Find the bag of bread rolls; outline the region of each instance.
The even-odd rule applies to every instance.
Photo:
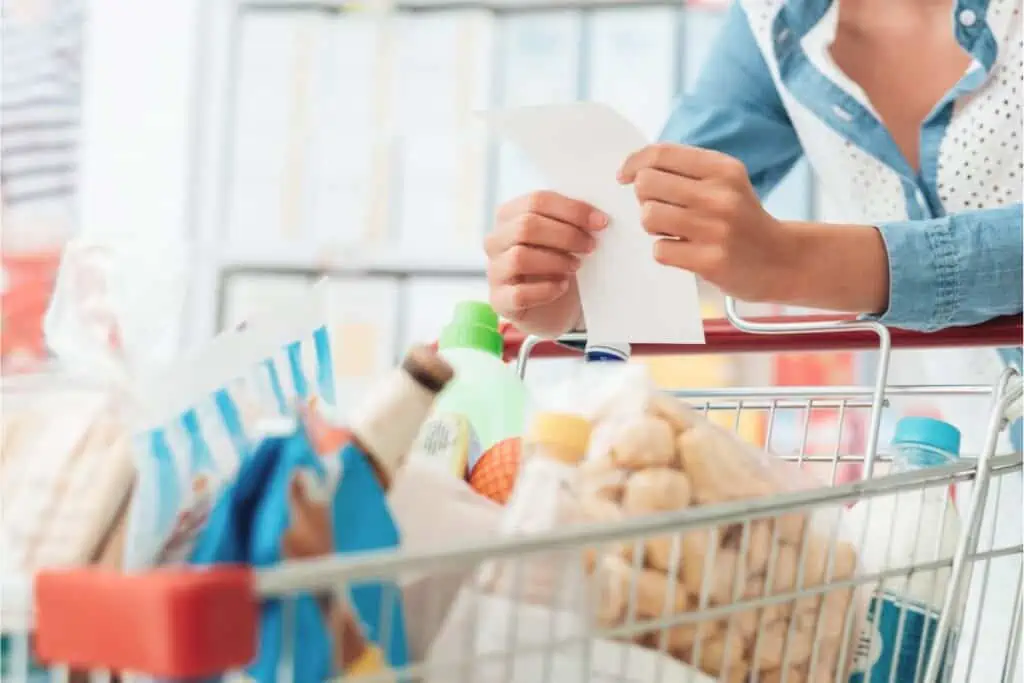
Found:
[[[786,670],[792,682],[844,680],[862,613],[862,597],[848,584],[856,575],[859,557],[843,524],[842,508],[807,510],[796,508],[744,519],[741,504],[820,485],[804,471],[740,440],[679,399],[655,389],[644,367],[628,366],[613,374],[604,371],[597,387],[579,384],[574,393],[584,397],[592,427],[587,459],[578,468],[576,493],[584,520],[605,524],[650,515],[675,516],[682,527],[698,507],[707,520],[714,509],[737,522],[683,526],[679,533],[641,538],[630,534],[587,555],[584,563],[598,591],[595,613],[602,628],[629,631],[629,640],[650,645],[723,681],[772,680]]]

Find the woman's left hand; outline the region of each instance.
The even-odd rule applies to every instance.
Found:
[[[791,229],[765,212],[750,181],[743,163],[725,154],[676,144],[660,143],[643,148],[629,157],[619,172],[619,182],[632,185],[641,206],[642,224],[648,233],[661,238],[655,242],[654,257],[659,262],[695,273],[729,294],[747,301],[786,301],[790,296],[795,265],[796,248]]]

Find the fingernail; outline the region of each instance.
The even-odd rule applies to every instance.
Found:
[[[591,228],[596,229],[604,228],[608,224],[608,219],[606,215],[598,211],[591,212],[591,214],[588,221]]]
[[[569,283],[566,279],[559,282],[557,289],[560,293],[564,293],[569,288]]]

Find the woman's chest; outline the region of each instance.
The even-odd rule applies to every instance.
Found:
[[[1000,42],[997,59],[979,87],[959,95],[940,115],[930,116],[934,107],[957,82],[942,86],[938,79],[928,81],[925,87],[915,86],[910,69],[888,77],[885,98],[871,99],[876,115],[852,121],[825,121],[789,93],[784,81],[780,87],[784,103],[829,204],[837,208],[837,218],[870,222],[920,218],[1016,203],[1022,200],[1022,73],[1020,24]],[[897,169],[891,162],[894,151],[905,158],[910,136],[919,162]],[[899,84],[907,93],[903,106],[892,84]]]
[[[897,31],[882,24],[872,32],[871,25],[844,27],[841,22],[827,54],[835,66],[860,88],[910,167],[916,170],[921,167],[920,131],[928,116],[965,74],[971,63],[971,58],[955,39],[946,22],[931,22],[931,28],[916,29],[908,17]]]

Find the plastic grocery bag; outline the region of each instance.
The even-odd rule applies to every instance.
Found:
[[[401,547],[404,552],[413,553],[451,546],[456,539],[462,544],[481,543],[493,538],[499,529],[502,509],[497,503],[477,493],[463,480],[457,479],[433,465],[416,459],[410,459],[397,474],[388,496],[388,501],[401,535]],[[422,661],[449,613],[461,587],[477,567],[473,565],[460,564],[451,569],[403,572],[399,579],[406,616],[406,626],[411,661]]]
[[[595,636],[590,622],[579,614],[514,600],[482,590],[468,589],[461,593],[453,613],[471,613],[473,618],[462,623],[461,628],[442,631],[433,647],[425,683],[445,683],[452,681],[519,683],[535,683],[539,681],[557,681],[561,683],[646,683],[650,681],[683,681],[687,683],[713,683],[714,679],[693,667],[645,647]]]
[[[80,237],[65,245],[44,324],[47,345],[55,357],[44,373],[3,379],[3,456],[0,461],[0,572],[31,572],[43,567],[82,564],[100,559],[125,504],[133,477],[130,434],[140,403],[133,381],[148,368],[167,361],[177,341],[167,335],[181,311],[182,253],[171,246],[161,250],[158,269],[151,245],[129,240],[114,243]]]
[[[755,670],[763,680],[772,680],[787,668],[789,681],[831,680],[846,670],[859,629],[860,601],[851,588],[822,589],[831,583],[854,578],[859,560],[842,522],[842,510],[835,508],[788,512],[707,528],[692,528],[677,534],[627,538],[585,558],[592,579],[597,585],[596,619],[606,628],[689,615],[667,629],[633,629],[632,640],[664,647],[671,655],[723,680],[742,681]],[[579,468],[578,491],[584,518],[605,524],[651,515],[674,515],[683,521],[688,508],[750,501],[818,485],[805,471],[755,448],[717,426],[689,406],[667,394],[656,391],[642,366],[623,366],[604,370],[594,390],[585,383],[576,387],[577,394],[594,396],[588,406],[594,424],[587,461]],[[714,608],[817,588],[818,593],[744,610],[736,608],[714,619],[700,620],[692,616]]]

